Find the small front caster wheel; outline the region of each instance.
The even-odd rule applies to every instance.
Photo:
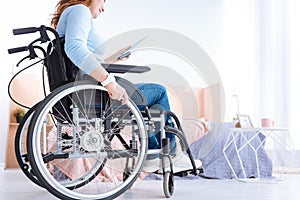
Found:
[[[164,173],[163,184],[164,193],[166,198],[170,198],[172,195],[174,191],[174,181],[173,174],[170,172],[168,171]]]

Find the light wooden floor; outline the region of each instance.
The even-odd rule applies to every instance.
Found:
[[[300,200],[300,175],[295,174],[293,175],[288,175],[285,181],[273,183],[267,182],[246,183],[235,180],[216,180],[208,179],[186,180],[175,180],[175,191],[171,199],[172,200],[192,199],[215,200],[265,200]],[[47,191],[35,185],[27,178],[23,174],[20,170],[4,170],[2,166],[0,170],[0,199],[11,200],[34,200],[32,199],[46,200],[57,199]],[[160,180],[145,180],[136,182],[131,189],[127,191],[117,199],[121,200],[126,199],[150,200],[165,199],[163,192],[162,181]]]

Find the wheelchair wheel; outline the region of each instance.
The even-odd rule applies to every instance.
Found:
[[[15,153],[17,161],[20,167],[23,172],[31,181],[40,186],[43,187],[39,181],[36,177],[30,165],[27,154],[26,142],[28,127],[35,109],[36,105],[27,111],[22,121],[20,122],[16,132],[15,139]]]
[[[33,116],[30,123],[27,140],[27,144],[30,163],[35,172],[38,179],[47,190],[56,196],[61,199],[109,199],[117,197],[127,190],[134,182],[140,173],[144,162],[147,149],[147,134],[143,119],[140,112],[136,106],[130,99],[126,105],[121,105],[120,102],[112,100],[108,97],[106,90],[102,87],[89,81],[80,81],[82,82],[71,83],[56,89],[40,103]],[[46,132],[45,126],[49,118],[52,119],[53,128],[50,132]],[[123,177],[124,173],[128,174],[125,180]],[[130,168],[131,174],[127,173]]]
[[[164,173],[163,178],[163,187],[164,193],[166,198],[170,198],[172,195],[174,191],[174,179],[173,174],[169,171],[168,171]]]
[[[35,109],[36,109],[37,105],[36,105],[27,111],[23,119],[19,125],[17,131],[16,130],[15,143],[15,152],[16,158],[20,167],[25,175],[32,181],[36,184],[42,187],[41,183],[37,178],[34,173],[29,162],[26,145],[26,142],[28,127]],[[73,184],[69,184],[68,188],[81,187],[79,186],[83,183],[79,179],[77,182],[73,181]]]

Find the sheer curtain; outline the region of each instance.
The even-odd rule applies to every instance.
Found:
[[[289,15],[290,45],[291,49],[290,56],[291,57],[290,62],[291,69],[290,83],[289,87],[291,91],[290,114],[290,124],[291,132],[293,136],[294,142],[296,149],[300,149],[300,140],[299,121],[300,117],[299,113],[300,107],[300,81],[299,77],[300,73],[300,21],[299,23],[300,15],[300,0],[290,0],[288,7]]]
[[[256,53],[257,61],[257,71],[258,101],[258,113],[260,117],[268,117],[273,118],[276,122],[276,126],[289,126],[289,111],[288,104],[290,97],[289,81],[288,80],[290,76],[290,64],[289,45],[288,36],[286,8],[286,1],[280,0],[266,0],[264,1],[256,1],[256,27],[257,33],[256,37],[257,41]]]
[[[296,157],[290,161],[289,166],[300,167],[299,157],[300,143],[300,134],[298,130],[300,105],[300,82],[299,78],[300,72],[300,0],[223,0],[224,11],[223,16],[223,29],[222,60],[220,70],[223,80],[225,86],[227,102],[230,103],[230,99],[233,94],[237,94],[239,99],[239,106],[241,114],[249,114],[253,122],[254,126],[261,126],[261,119],[266,117],[271,118],[275,121],[277,127],[284,127],[288,128],[296,151]],[[284,160],[284,149],[280,149],[275,147],[273,152],[278,159]]]
[[[256,54],[257,62],[256,67],[257,75],[256,80],[257,94],[256,103],[257,113],[256,118],[269,117],[274,119],[276,126],[289,128],[295,148],[300,150],[300,144],[297,124],[299,124],[298,119],[300,97],[299,88],[299,83],[297,75],[300,74],[299,61],[299,38],[299,24],[296,24],[300,16],[299,12],[295,12],[300,9],[298,0],[255,0],[255,6],[254,13],[256,17]]]

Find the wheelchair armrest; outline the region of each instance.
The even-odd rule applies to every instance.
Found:
[[[101,64],[108,72],[113,73],[143,73],[149,71],[150,71],[150,67],[146,66],[127,65],[121,64],[108,64],[105,63]]]
[[[138,107],[143,107],[147,105],[147,101],[143,95],[140,91],[134,84],[127,80],[116,76],[116,79],[118,83],[119,84],[125,89],[128,95]]]

